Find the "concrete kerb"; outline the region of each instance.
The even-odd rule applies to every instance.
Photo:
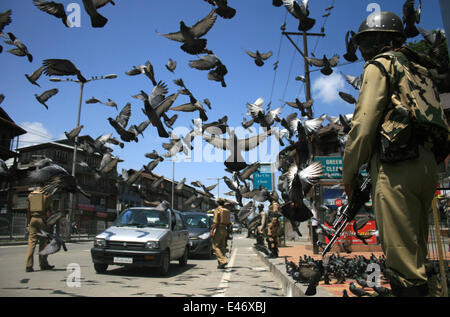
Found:
[[[305,293],[307,286],[297,282],[290,276],[286,272],[286,267],[283,258],[270,258],[266,257],[263,253],[259,251],[254,248],[255,251],[260,259],[268,266],[269,270],[280,283],[282,287],[284,294],[288,297],[337,297],[335,295],[318,286],[316,295],[312,296],[306,296]]]

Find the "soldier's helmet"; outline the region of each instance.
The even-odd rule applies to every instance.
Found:
[[[395,13],[389,12],[384,11],[382,12],[377,12],[369,15],[362,23],[357,33],[354,38],[358,45],[362,34],[366,34],[372,32],[384,32],[397,34],[405,39],[407,38],[404,32],[403,23],[401,19]]]

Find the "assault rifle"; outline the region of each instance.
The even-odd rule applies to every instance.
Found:
[[[342,232],[349,222],[353,220],[356,215],[363,205],[370,199],[371,181],[369,174],[363,181],[360,186],[354,189],[349,201],[343,210],[338,218],[334,221],[333,225],[333,229],[335,233],[323,250],[322,255],[323,257],[328,252],[329,252],[334,244],[340,236]]]

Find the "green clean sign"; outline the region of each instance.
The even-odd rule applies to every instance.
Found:
[[[327,179],[341,179],[342,177],[341,172],[343,164],[343,157],[341,156],[316,156],[315,158],[314,156],[314,161],[320,161],[324,167],[323,176],[320,178]]]

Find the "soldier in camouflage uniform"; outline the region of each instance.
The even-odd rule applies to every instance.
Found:
[[[355,185],[359,168],[365,163],[369,163],[369,171],[372,181],[372,200],[380,235],[381,244],[386,257],[387,274],[390,280],[392,290],[395,296],[439,296],[439,286],[436,277],[428,268],[427,260],[428,217],[431,204],[438,180],[437,164],[449,154],[449,129],[429,69],[435,66],[430,60],[402,46],[406,38],[404,34],[402,20],[391,12],[379,12],[369,16],[361,25],[355,40],[366,62],[360,91],[345,149],[343,163],[343,179],[346,193],[350,196]]]

